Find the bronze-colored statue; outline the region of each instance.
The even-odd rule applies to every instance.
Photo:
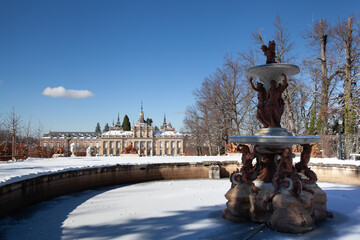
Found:
[[[135,148],[133,147],[132,142],[129,142],[128,146],[125,148],[124,147],[121,153],[124,154],[137,154],[137,152]]]
[[[64,154],[64,148],[62,147],[60,147],[56,149],[55,154]]]
[[[252,78],[249,79],[252,88],[256,91],[258,92],[258,98],[257,113],[256,118],[263,124],[266,129],[269,125],[268,120],[267,122],[265,116],[264,107],[265,103],[267,94],[266,95],[266,90],[263,85],[263,84],[258,82],[257,85],[257,87],[255,87],[252,81]]]
[[[266,64],[272,63],[276,63],[275,58],[276,53],[275,52],[275,42],[273,41],[269,41],[268,48],[266,45],[262,45],[262,47],[261,48],[264,53],[265,56],[267,57]]]
[[[311,170],[308,166],[308,162],[309,163],[312,150],[312,146],[309,144],[305,144],[301,145],[303,150],[302,150],[300,158],[300,163],[299,161],[296,165],[295,163],[295,167],[298,173],[300,173],[306,176],[308,179],[303,180],[304,183],[309,184],[315,183],[317,180],[317,176],[315,172]]]
[[[272,200],[279,191],[279,184],[281,184],[285,187],[288,188],[293,195],[297,196],[301,193],[302,185],[300,180],[297,176],[295,169],[292,165],[293,161],[292,160],[292,152],[290,148],[285,148],[282,154],[278,163],[276,171],[272,181],[273,187],[274,185],[274,190],[272,194],[264,200],[266,201],[264,202],[271,202]]]
[[[232,142],[230,144],[226,144],[226,148],[227,148],[229,153],[239,153],[240,151],[239,147],[235,144]]]
[[[255,145],[253,153],[251,153],[249,147],[246,145],[241,145],[242,161],[242,167],[239,172],[241,176],[241,179],[238,179],[239,182],[244,183],[251,185],[252,192],[257,193],[258,193],[259,189],[260,188],[256,187],[252,180],[253,175],[256,171],[256,166],[253,166],[252,161],[256,156],[256,147]]]
[[[282,98],[282,94],[284,91],[288,86],[287,79],[286,75],[282,73],[283,77],[284,77],[283,84],[280,84],[277,88],[276,85],[276,81],[271,79],[270,84],[270,88],[267,93],[266,101],[264,105],[264,109],[269,125],[269,127],[273,128],[274,127],[281,127],[280,123],[281,119],[281,114],[282,116],[284,106],[284,102]]]
[[[274,154],[262,154],[261,156],[261,160],[260,165],[258,171],[257,179],[266,183],[271,182],[275,172],[276,172],[276,166],[274,162]]]

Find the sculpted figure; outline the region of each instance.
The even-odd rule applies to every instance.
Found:
[[[64,154],[64,148],[62,147],[58,147],[55,152],[55,154]]]
[[[132,142],[129,142],[128,146],[125,148],[123,148],[122,153],[123,154],[137,154],[137,152],[135,148],[133,147]]]
[[[303,149],[301,153],[300,160],[300,162],[294,165],[298,173],[300,173],[306,176],[308,179],[303,180],[304,183],[309,184],[315,183],[317,181],[317,177],[316,173],[311,170],[308,166],[309,160],[310,162],[310,157],[312,149],[312,146],[309,144],[303,144],[305,145],[301,145]]]
[[[262,47],[261,48],[264,53],[265,56],[267,57],[266,64],[272,63],[276,63],[275,58],[275,42],[273,41],[269,41],[268,48],[266,45],[262,45]]]
[[[87,157],[91,157],[91,147],[89,146],[86,150],[86,155]]]
[[[265,103],[267,94],[266,95],[266,90],[263,85],[263,84],[258,82],[256,88],[254,85],[252,81],[252,78],[249,79],[252,88],[256,91],[258,92],[258,98],[257,113],[256,118],[263,124],[266,129],[269,125],[268,120],[267,122],[265,116],[264,107]]]
[[[281,184],[290,191],[293,195],[297,196],[301,193],[302,187],[301,181],[300,180],[297,176],[295,169],[292,165],[292,152],[290,148],[285,148],[281,156],[274,176],[272,182],[274,189],[273,193],[268,197],[265,200],[265,202],[271,202],[272,200],[279,191],[279,184]]]
[[[242,161],[242,167],[241,169],[236,171],[231,174],[230,179],[232,183],[232,188],[235,185],[234,180],[240,183],[245,183],[251,185],[252,192],[256,193],[257,194],[259,190],[252,181],[252,178],[256,170],[256,166],[252,166],[252,161],[256,156],[256,147],[255,145],[253,153],[251,153],[249,147],[245,145],[241,145]]]
[[[269,127],[281,127],[280,123],[284,105],[284,102],[281,95],[288,85],[286,75],[282,73],[283,77],[284,77],[283,84],[280,84],[277,88],[276,85],[276,81],[274,80],[270,81],[270,86],[271,86],[267,93],[266,101],[264,107],[266,116],[269,123]]]
[[[75,156],[76,148],[76,144],[75,143],[71,143],[70,146],[70,150],[72,154],[71,155],[71,156]]]
[[[271,182],[276,170],[276,166],[274,162],[274,154],[262,154],[261,156],[261,160],[260,165],[258,170],[258,174],[257,179],[266,183]]]
[[[227,149],[228,147],[228,152],[231,153],[239,153],[240,151],[238,146],[232,142],[230,144],[226,144]]]

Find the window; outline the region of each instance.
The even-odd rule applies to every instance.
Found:
[[[47,143],[44,143],[44,147],[48,146],[47,145]]]

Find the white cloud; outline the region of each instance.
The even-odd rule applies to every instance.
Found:
[[[47,87],[45,88],[42,93],[43,95],[58,98],[86,98],[91,97],[96,95],[87,90],[72,90],[70,89],[68,90],[61,86],[53,88]]]

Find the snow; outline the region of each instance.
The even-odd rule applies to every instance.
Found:
[[[27,160],[14,162],[12,161],[0,162],[0,186],[11,183],[47,174],[65,171],[88,168],[95,167],[113,166],[118,164],[123,165],[135,165],[157,163],[199,162],[210,161],[236,161],[241,162],[241,156],[155,156],[151,157],[87,157],[51,158],[47,159],[35,158],[28,158]],[[310,163],[338,164],[341,165],[353,165],[360,166],[360,161],[350,160],[339,160],[335,158],[312,158]],[[297,162],[300,160],[297,156],[293,162]]]
[[[178,132],[172,131],[158,131],[154,132],[154,135],[165,136],[182,136],[183,134]]]
[[[113,130],[111,130],[109,131],[104,133],[101,135],[105,137],[108,136],[128,136],[133,134],[133,132],[131,131],[114,130]]]
[[[252,223],[233,223],[221,218],[221,212],[226,202],[224,195],[230,187],[229,179],[212,180],[208,179],[195,180],[157,181],[137,184],[116,186],[87,191],[59,197],[27,208],[14,215],[0,220],[0,239],[117,239],[191,239],[239,239],[251,229],[259,225]],[[266,228],[255,235],[252,239],[360,239],[360,187],[341,184],[325,183],[319,183],[320,187],[327,193],[328,203],[328,210],[334,213],[334,218],[318,225],[314,231],[304,234],[289,234],[274,232]]]
[[[154,239],[238,239],[252,228],[257,227],[256,223],[234,223],[224,220],[221,216],[221,212],[225,207],[226,200],[224,196],[230,186],[229,179],[213,180],[196,180],[160,181],[103,188],[59,197],[27,208],[18,213],[0,220],[0,239]],[[241,161],[241,156],[164,156],[165,157],[78,157],[43,159],[31,158],[24,161],[16,161],[0,162],[0,186],[10,183],[46,174],[84,168],[117,165],[187,162],[222,161]],[[360,239],[360,187],[342,184],[324,183],[318,183],[327,194],[328,202],[328,209],[334,213],[334,218],[318,225],[317,229],[309,233],[294,235],[274,232],[268,229],[264,229],[256,235],[254,239]],[[317,163],[360,166],[360,161],[331,159],[311,159],[311,163]],[[300,161],[298,157],[293,162]]]
[[[29,158],[24,161],[20,161],[12,162],[14,161],[0,162],[0,186],[11,183],[39,176],[58,172],[95,167],[113,166],[118,164],[123,165],[135,165],[157,163],[193,162],[214,161],[241,161],[241,157],[237,156],[225,156],[221,157],[215,156],[188,156],[184,157],[180,156],[179,157],[173,156],[154,156],[152,157],[78,157],[71,157],[49,158]]]

